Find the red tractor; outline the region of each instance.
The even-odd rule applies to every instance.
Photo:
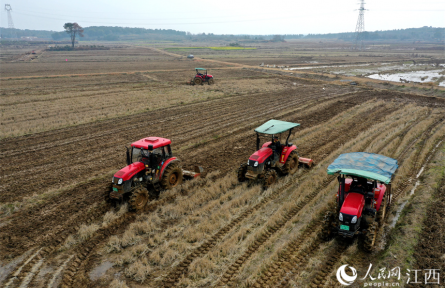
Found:
[[[278,175],[294,174],[298,169],[299,164],[303,164],[309,167],[312,167],[313,159],[299,157],[296,150],[296,146],[288,142],[292,129],[301,124],[275,120],[270,120],[254,130],[257,132],[257,151],[251,155],[246,163],[241,164],[237,171],[237,175],[239,182],[243,182],[247,180],[257,180],[261,181],[264,188],[266,189],[276,181]],[[264,143],[260,149],[260,134],[264,134],[271,135],[271,141]],[[277,135],[289,131],[285,144],[281,145]]]
[[[196,74],[193,79],[191,79],[188,83],[188,84],[193,85],[202,85],[203,83],[214,84],[214,79],[212,75],[207,74],[207,70],[204,68],[195,68],[196,70]]]
[[[115,173],[112,179],[112,190],[109,194],[110,199],[114,201],[128,201],[130,205],[130,210],[140,210],[144,208],[148,201],[150,193],[154,197],[159,196],[160,191],[170,189],[179,185],[182,183],[183,178],[190,179],[201,176],[203,169],[195,165],[195,172],[182,170],[179,164],[180,160],[173,156],[170,145],[172,140],[158,137],[147,137],[131,144],[131,148],[127,148],[126,155],[127,166]]]
[[[376,154],[363,152],[341,154],[332,164],[328,166],[327,173],[333,175],[338,173],[339,188],[338,188],[335,212],[327,212],[323,222],[322,233],[321,235],[323,239],[328,240],[337,235],[346,238],[352,238],[357,235],[363,236],[363,249],[370,252],[375,243],[378,229],[384,222],[391,199],[391,180],[398,167],[397,160],[384,156]]]

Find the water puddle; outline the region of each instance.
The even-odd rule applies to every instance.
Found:
[[[98,266],[93,269],[90,273],[89,276],[92,281],[96,280],[103,276],[109,268],[110,269],[113,265],[113,263],[108,261],[105,261]]]
[[[390,228],[394,228],[403,210],[407,203],[408,203],[409,199],[407,199],[399,206],[396,212],[396,214],[392,220],[390,226]],[[430,154],[426,160],[424,165],[421,168],[416,176],[416,179],[418,179],[424,171],[426,164],[429,163],[429,162],[435,151],[440,145],[443,141],[442,139],[435,147]],[[417,180],[414,186],[411,190],[409,194],[410,198],[414,193],[416,189],[420,184],[420,180]]]
[[[373,79],[389,81],[394,82],[403,82],[407,83],[414,82],[421,83],[434,82],[441,77],[445,77],[444,73],[443,75],[444,70],[432,70],[428,71],[416,71],[399,73],[391,74],[373,74],[366,77]],[[445,80],[441,82],[440,81],[439,86],[445,87]]]
[[[340,65],[335,65],[317,66],[312,66],[298,67],[290,68],[287,70],[302,70],[311,69],[328,68],[335,68],[352,67],[357,67],[366,66],[370,66],[371,64],[367,63],[369,64],[358,64]]]

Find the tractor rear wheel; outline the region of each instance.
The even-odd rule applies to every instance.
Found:
[[[327,241],[331,240],[333,238],[333,234],[332,227],[334,220],[334,214],[331,212],[327,212],[323,220],[322,225],[321,235],[320,235],[322,240]]]
[[[263,185],[264,189],[266,189],[270,187],[271,185],[275,183],[277,178],[277,174],[275,170],[270,170],[265,173]]]
[[[214,82],[213,78],[210,78],[208,81],[208,85],[210,85],[214,84]]]
[[[377,221],[380,226],[381,226],[385,223],[384,222],[386,215],[387,206],[386,195],[382,198],[382,201],[380,205],[379,210],[377,213]]]
[[[162,188],[166,190],[169,189],[173,188],[181,184],[182,183],[183,175],[182,170],[179,166],[172,164],[166,168],[162,177],[161,184]]]
[[[148,191],[145,187],[139,186],[134,189],[130,196],[129,204],[130,206],[130,210],[137,211],[142,210],[146,205],[148,201],[149,197]]]
[[[363,247],[365,251],[370,252],[374,246],[375,244],[377,233],[377,222],[373,222],[368,228],[366,232],[365,237],[363,244]]]
[[[247,180],[247,178],[245,177],[247,170],[247,163],[244,163],[240,165],[240,166],[237,170],[237,177],[239,182],[243,182]]]
[[[298,169],[298,165],[299,161],[298,160],[298,156],[297,152],[293,151],[289,154],[289,155],[285,163],[282,168],[283,174],[288,174],[292,175],[296,173]]]
[[[197,85],[203,84],[202,83],[202,79],[197,77],[197,78],[194,79],[194,83]]]

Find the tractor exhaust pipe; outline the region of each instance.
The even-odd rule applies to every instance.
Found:
[[[131,164],[130,152],[128,147],[126,147],[126,160],[127,166]]]

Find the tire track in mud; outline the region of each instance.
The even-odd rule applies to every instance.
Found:
[[[106,241],[111,236],[121,233],[128,226],[136,220],[136,212],[127,212],[124,216],[123,220],[118,219],[113,223],[113,227],[107,226],[103,232],[99,230],[95,232],[92,240],[88,240],[87,247],[79,247],[75,253],[73,262],[69,262],[70,266],[64,274],[63,287],[72,287],[85,286],[85,283],[79,283],[86,280],[85,273],[91,268],[89,264],[92,254],[96,252],[96,247],[98,247]],[[149,204],[144,209],[143,213],[152,213],[159,207],[165,204],[174,201],[179,195],[185,195],[190,192],[181,188],[180,194],[174,194]],[[211,182],[216,180],[217,176],[215,176],[196,183],[190,189],[198,189]],[[162,223],[163,229],[176,223],[176,220]],[[228,190],[234,189],[237,186],[232,186]],[[111,231],[109,233],[104,231]]]
[[[192,252],[180,263],[175,267],[170,272],[166,278],[168,278],[159,283],[162,287],[173,287],[179,279],[188,269],[188,267],[194,259],[204,256],[209,250],[215,246],[219,240],[220,240],[233,228],[251,215],[256,211],[264,206],[271,201],[275,199],[285,190],[295,183],[295,179],[291,180],[289,179],[287,183],[283,187],[264,198],[258,203],[252,207],[246,210],[228,224],[222,228],[210,238]]]
[[[311,221],[297,238],[289,242],[286,246],[280,253],[277,261],[270,265],[266,271],[262,274],[252,286],[256,288],[268,287],[272,287],[274,283],[279,282],[279,280],[290,273],[294,273],[298,267],[305,265],[311,259],[307,255],[316,250],[321,243],[318,233],[322,222],[319,217],[312,221]],[[285,287],[288,283],[288,279],[285,278],[280,284]],[[302,248],[303,244],[305,248]]]
[[[203,256],[212,248],[216,246],[216,242],[220,240],[234,227],[242,222],[246,217],[276,198],[280,194],[294,184],[295,179],[288,181],[288,183],[264,199],[253,207],[247,210],[238,217],[233,220],[227,225],[219,230],[213,237],[205,242],[191,253],[169,273],[165,280],[161,284],[165,287],[170,287],[174,286],[182,275],[187,273],[189,266],[194,259]],[[304,201],[296,205],[284,218],[276,227],[269,227],[268,231],[263,235],[261,235],[255,243],[245,254],[253,254],[253,252],[277,231],[284,226],[285,223],[294,216],[314,197],[319,193],[318,189],[308,196],[306,196]],[[378,121],[379,116],[383,110],[387,110],[383,105],[373,111],[369,115],[368,121],[364,121],[361,123],[365,126],[374,121]],[[234,272],[238,266],[239,268],[250,255],[243,255],[238,261],[229,268],[230,272],[226,272],[225,276],[230,280],[230,277]],[[336,132],[326,138],[333,139],[337,139],[336,144],[346,141],[349,137],[338,138]],[[349,136],[362,130],[358,129],[350,132]],[[329,145],[330,149],[335,150],[337,145]],[[336,177],[328,177],[327,181],[331,181]],[[319,148],[325,150],[323,147]]]
[[[84,263],[97,246],[107,240],[110,236],[119,232],[135,220],[138,213],[134,212],[128,212],[108,225],[99,229],[88,239],[86,244],[80,244],[74,249],[75,253],[64,263],[65,266],[70,264],[68,271],[64,275],[64,286],[70,286],[74,280],[72,276],[76,275],[80,267],[85,267]],[[63,244],[64,240],[71,234],[78,230],[81,225],[62,231],[62,235],[55,235],[50,241],[55,244],[40,248],[37,253],[25,261],[24,268],[20,267],[17,272],[11,274],[14,281],[28,278],[32,285],[33,277],[37,274],[35,270],[31,276],[30,271],[39,263],[36,261],[43,261],[44,257],[51,256],[52,253],[57,251]],[[154,212],[158,207],[174,200],[179,194],[174,194],[159,200],[156,200],[145,207],[143,212]],[[95,216],[87,219],[86,223],[88,224],[96,220],[106,212],[110,210],[108,205],[103,205],[100,210],[94,210]],[[191,187],[201,187],[208,182],[203,181]],[[216,176],[208,179],[214,181]],[[181,190],[181,195],[187,192]]]
[[[226,271],[223,275],[219,283],[217,283],[216,287],[220,287],[229,286],[234,274],[239,271],[247,259],[249,259],[252,254],[256,253],[259,248],[273,235],[286,225],[285,224],[289,221],[295,216],[323,190],[329,183],[333,181],[335,177],[327,177],[313,192],[306,196],[305,196],[303,200],[298,202],[292,209],[283,216],[281,220],[277,221],[275,225],[267,227],[265,232],[260,234],[254,242],[254,243],[247,248],[243,255],[238,258]]]
[[[424,148],[425,143],[428,139],[429,135],[435,127],[437,127],[440,123],[444,123],[442,119],[434,122],[426,129],[413,141],[411,143],[407,148],[403,150],[399,157],[402,157],[402,163],[405,161],[404,157],[407,153],[416,143],[420,143],[420,148],[416,149],[414,159],[415,157],[414,163],[415,162],[409,174],[409,178],[402,182],[397,189],[391,196],[391,203],[396,201],[403,193],[410,184],[417,178],[416,176],[419,172],[420,167],[426,165],[429,160],[431,156],[432,151],[429,151],[423,163],[419,163],[419,157]]]
[[[66,225],[71,228],[62,227],[65,229],[57,229],[50,235],[45,236],[45,246],[40,248],[37,252],[27,259],[22,262],[23,263],[20,267],[10,274],[6,281],[6,287],[15,287],[15,285],[25,280],[28,275],[38,263],[38,262],[46,257],[55,251],[57,247],[61,245],[69,235],[74,233],[80,227],[79,220],[83,223],[90,223],[95,220],[99,218],[104,212],[108,210],[106,206],[104,205],[90,212],[83,215],[83,219],[79,219],[77,218]],[[9,238],[9,242],[11,241]],[[31,281],[32,279],[28,280]]]

